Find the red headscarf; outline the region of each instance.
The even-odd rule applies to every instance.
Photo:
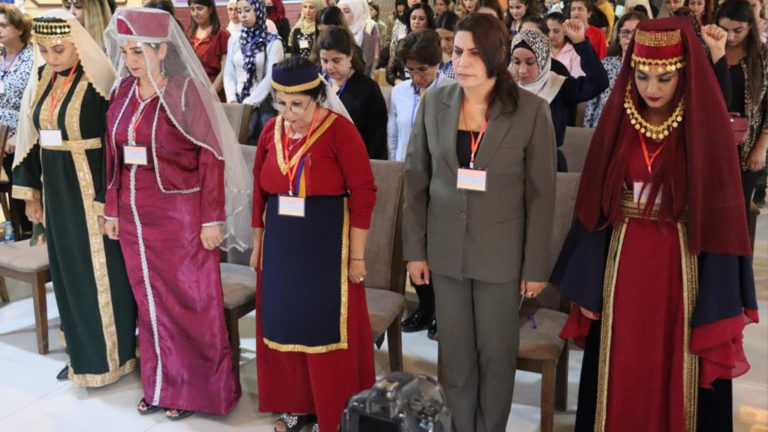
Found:
[[[669,134],[665,150],[659,156],[659,170],[652,178],[651,203],[659,190],[663,191],[660,212],[661,220],[678,220],[687,214],[690,253],[707,252],[747,256],[751,254],[737,151],[727,110],[710,64],[689,21],[684,18],[666,18],[639,22],[636,32],[655,32],[681,31],[678,46],[643,46],[631,41],[619,76],[604,109],[586,158],[575,209],[575,216],[589,229],[599,229],[601,216],[613,224],[621,219],[619,205],[624,184],[629,151],[639,151],[640,139],[624,108],[624,97],[628,83],[632,86],[631,91],[635,106],[642,106],[641,99],[634,87],[633,55],[642,53],[641,57],[670,60],[681,55],[685,65],[681,69],[676,94],[672,102],[676,106],[682,98],[685,109],[683,122]]]
[[[285,8],[282,0],[272,0],[273,6],[267,8],[267,18],[272,21],[276,24],[286,16]]]

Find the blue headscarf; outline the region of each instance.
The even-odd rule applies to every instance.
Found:
[[[243,25],[241,29],[240,42],[241,49],[244,59],[244,68],[247,74],[247,78],[242,90],[237,96],[238,102],[241,102],[250,95],[252,84],[256,75],[257,61],[256,61],[258,54],[265,50],[269,43],[279,38],[279,36],[268,32],[266,28],[266,21],[267,17],[266,6],[264,0],[248,0],[253,9],[256,17],[254,25],[248,29]],[[265,72],[267,67],[265,55]]]

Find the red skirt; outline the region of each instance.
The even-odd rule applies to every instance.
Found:
[[[373,354],[373,339],[367,309],[364,284],[349,284],[348,312],[348,349],[318,354],[308,354],[296,352],[281,352],[270,348],[264,343],[259,316],[261,286],[259,282],[257,297],[257,359],[259,402],[259,411],[266,412],[312,413],[317,415],[321,432],[334,432],[338,430],[344,408],[351,396],[371,387],[375,381],[375,372]],[[291,313],[288,308],[284,313]]]

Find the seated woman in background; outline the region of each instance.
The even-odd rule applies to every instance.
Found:
[[[424,3],[418,3],[407,11],[407,23],[408,21],[407,34],[418,32],[428,29],[435,30],[435,25],[432,10],[428,4]],[[386,82],[393,86],[409,78],[403,63],[399,59],[397,55],[393,55],[390,60],[386,70]]]
[[[288,41],[289,50],[293,56],[297,55],[307,59],[311,57],[313,46],[315,45],[318,33],[316,23],[316,19],[318,14],[322,8],[322,0],[304,0],[302,3],[301,13],[290,34]]]
[[[555,12],[548,15],[546,19],[546,24],[548,28],[548,34],[551,45],[552,58],[557,60],[564,64],[571,76],[578,77],[585,75],[580,66],[581,60],[579,56],[576,52],[571,41],[566,38],[564,34],[563,25],[566,19],[563,13]]]

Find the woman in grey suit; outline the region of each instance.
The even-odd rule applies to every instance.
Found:
[[[417,284],[434,281],[438,319],[441,324],[440,339],[447,377],[445,385],[457,432],[501,432],[505,429],[512,400],[518,342],[518,313],[521,296],[536,297],[544,288],[550,272],[551,257],[549,251],[555,199],[555,137],[547,101],[517,87],[507,71],[509,41],[506,28],[490,15],[471,14],[457,24],[452,59],[458,83],[433,89],[423,97],[414,124],[405,160],[404,248],[409,274]]]

